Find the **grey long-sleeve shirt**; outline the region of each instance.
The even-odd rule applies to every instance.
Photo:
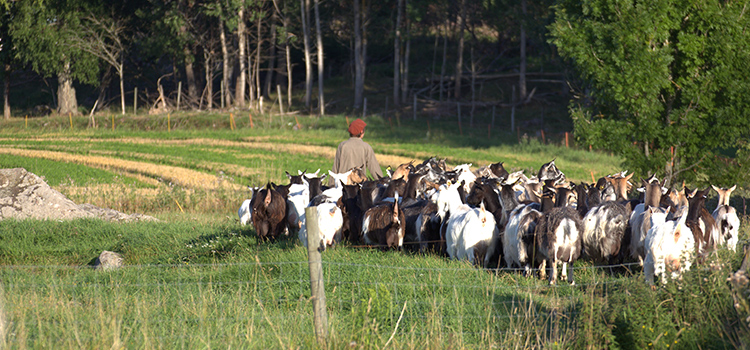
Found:
[[[343,173],[353,168],[362,166],[369,171],[371,175],[377,179],[383,177],[382,171],[371,146],[358,137],[350,137],[349,139],[342,142],[338,146],[332,170],[335,173]]]

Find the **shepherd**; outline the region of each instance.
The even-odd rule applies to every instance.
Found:
[[[382,171],[371,146],[363,140],[365,132],[366,123],[362,120],[358,118],[351,123],[348,128],[350,138],[340,143],[337,150],[333,165],[332,172],[337,173],[343,173],[357,167],[362,167],[362,169],[367,169],[372,177],[379,179],[383,177]]]

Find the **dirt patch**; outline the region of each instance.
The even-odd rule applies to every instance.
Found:
[[[219,177],[180,167],[153,164],[149,163],[123,160],[104,156],[91,156],[70,154],[62,152],[13,149],[0,147],[0,153],[10,154],[54,160],[72,162],[109,170],[116,169],[138,174],[164,179],[170,182],[193,188],[213,188],[230,185]],[[331,147],[267,142],[273,138],[267,137],[252,137],[244,138],[242,142],[201,138],[185,140],[158,140],[143,138],[93,139],[54,137],[56,138],[37,138],[38,141],[107,142],[114,142],[136,144],[197,145],[261,149],[276,154],[292,153],[318,156],[332,160],[335,156],[336,149]],[[201,162],[200,167],[208,170],[217,171],[221,170],[241,176],[259,175],[259,171],[245,167],[228,164],[211,162]],[[420,159],[376,153],[376,157],[382,166],[390,165],[394,167],[415,160],[421,163]],[[144,155],[143,159],[160,159],[155,155]],[[5,138],[6,142],[13,139]]]
[[[130,173],[146,175],[157,179],[161,179],[163,183],[172,183],[192,188],[197,188],[214,189],[222,187],[241,188],[240,185],[229,183],[222,178],[197,171],[179,167],[118,159],[100,156],[91,156],[74,154],[70,154],[62,152],[16,149],[0,147],[0,154],[9,154],[33,158],[40,158],[58,161],[70,162],[107,170],[122,170]]]
[[[157,220],[150,216],[135,214],[130,215],[110,209],[101,208],[88,204],[78,205],[57,191],[53,189],[40,177],[21,168],[0,169],[0,220],[10,218],[21,220],[26,219],[55,220],[63,220],[83,218],[98,218],[108,221],[124,221]]]

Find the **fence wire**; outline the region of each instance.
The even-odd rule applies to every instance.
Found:
[[[122,322],[153,339],[165,342],[183,339],[194,345],[193,332],[216,342],[232,337],[227,330],[250,326],[262,329],[290,329],[294,332],[311,333],[312,313],[308,261],[275,261],[242,263],[129,265],[108,272],[77,266],[25,265],[0,266],[0,299],[12,329],[7,339],[10,344],[25,344],[29,339],[14,338],[21,328],[29,338],[39,340],[75,329],[100,330],[107,327],[99,314],[101,310],[121,314]],[[574,287],[561,278],[556,286],[535,277],[524,277],[518,269],[481,269],[465,264],[436,268],[327,261],[323,260],[327,308],[332,328],[340,327],[351,332],[390,333],[403,337],[461,336],[468,343],[511,336],[564,340],[577,327],[575,321],[581,312],[581,300],[597,290],[601,293],[639,277],[627,274],[609,275],[611,269],[629,269],[633,265],[593,266],[577,266],[572,270],[578,281]],[[90,345],[98,338],[92,335]],[[160,328],[146,330],[156,324]]]

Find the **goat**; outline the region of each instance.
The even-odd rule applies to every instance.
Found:
[[[378,245],[384,249],[391,248],[402,249],[405,232],[405,219],[403,211],[399,209],[398,198],[397,194],[395,200],[392,204],[387,202],[371,208],[364,213],[364,217],[362,225],[362,238],[365,243],[371,245]]]
[[[388,168],[387,172],[391,180],[401,179],[405,179],[415,168],[413,165],[413,161],[399,165],[392,173]]]
[[[305,177],[308,184],[309,190],[309,201],[312,201],[312,199],[321,194],[326,190],[327,190],[326,186],[323,186],[323,180],[325,180],[327,176],[326,174],[319,176],[317,175],[319,170],[314,173],[310,174],[304,174]]]
[[[467,210],[461,210],[456,213],[452,213],[447,225],[446,232],[446,245],[448,254],[451,259],[463,260],[467,260],[474,264],[480,264],[484,262],[487,249],[492,239],[499,234],[495,222],[493,215],[485,209],[483,201],[479,207]]]
[[[687,212],[686,225],[693,233],[696,245],[698,255],[702,257],[722,244],[721,235],[714,219],[705,207],[705,200],[710,189],[689,191],[686,187],[685,190],[689,207]]]
[[[498,162],[481,167],[474,172],[475,176],[479,178],[480,177],[493,178],[499,179],[500,181],[504,181],[508,178],[509,174],[503,166],[504,162]]]
[[[466,198],[466,204],[467,204],[473,207],[478,207],[482,202],[489,212],[493,215],[498,226],[504,228],[507,223],[507,215],[503,207],[503,204],[498,194],[490,183],[491,180],[487,179],[486,181],[475,181],[475,182]]]
[[[583,250],[586,255],[596,262],[615,263],[617,259],[623,257],[620,253],[625,235],[628,222],[628,217],[626,208],[622,204],[612,201],[607,201],[598,206],[591,208],[583,219]]]
[[[551,200],[543,198],[542,207],[543,216],[538,221],[535,231],[535,237],[537,245],[537,258],[541,265],[540,274],[544,275],[544,266],[549,264],[550,272],[549,279],[551,284],[557,284],[557,264],[562,262],[563,278],[567,277],[570,284],[575,284],[572,272],[572,264],[580,257],[582,249],[582,242],[583,224],[576,211],[572,206],[567,205],[568,201],[557,199],[558,204],[564,204],[550,209]],[[548,188],[554,192],[555,188]]]
[[[441,229],[442,223],[441,218],[438,214],[438,208],[436,203],[432,201],[427,201],[421,210],[414,224],[416,233],[414,234],[419,238],[421,251],[430,250],[435,252],[444,253],[444,241],[441,240]]]
[[[244,200],[240,207],[238,211],[238,215],[240,220],[241,225],[246,225],[251,222],[252,216],[252,210],[250,206],[251,200],[252,199],[248,199]]]
[[[301,184],[296,183],[290,184],[289,191],[287,198],[287,226],[291,233],[295,233],[300,229],[301,225],[300,218],[304,215],[304,211],[310,202],[310,193],[309,186],[306,179],[302,178],[303,183]]]
[[[627,170],[617,174],[609,175],[606,178],[608,182],[612,185],[616,198],[614,200],[620,202],[628,200],[628,193],[632,185],[629,180],[633,177],[633,173],[626,176]]]
[[[313,207],[317,210],[318,226],[320,237],[320,249],[324,250],[337,242],[341,241],[342,230],[343,226],[343,217],[341,209],[335,203],[325,202]],[[307,230],[307,220],[306,215],[302,216],[300,229],[298,235],[304,246],[308,247]]]
[[[740,221],[736,212],[736,209],[729,204],[730,194],[736,189],[736,184],[730,188],[726,189],[713,186],[712,187],[719,195],[718,205],[712,214],[721,233],[721,238],[730,250],[735,251],[738,240],[738,233],[740,225]]]
[[[467,194],[469,193],[473,184],[477,178],[471,170],[470,171],[471,164],[463,164],[455,166],[453,170],[457,172],[457,177],[455,181],[464,183],[463,187],[463,191]]]
[[[651,227],[650,220],[650,216],[652,212],[647,210],[649,208],[658,208],[660,205],[661,198],[667,191],[654,175],[646,180],[641,179],[641,183],[645,194],[644,203],[636,205],[629,217],[629,224],[631,228],[630,233],[630,243],[628,248],[630,257],[638,259],[641,265],[646,254],[645,247],[645,240],[648,232]]]
[[[556,182],[560,182],[565,180],[565,175],[556,167],[555,162],[555,158],[553,160],[547,163],[543,164],[540,168],[538,172],[537,177],[540,181],[550,180],[554,180]]]
[[[238,215],[240,220],[240,224],[244,226],[252,222],[252,208],[251,204],[252,200],[257,193],[259,189],[258,187],[248,187],[251,192],[251,199],[247,199],[243,201],[243,202],[238,210]]]
[[[269,183],[253,197],[251,202],[253,226],[256,230],[260,239],[265,240],[269,238],[278,238],[286,228],[285,222],[287,205],[283,196],[278,192],[271,188],[271,184]]]
[[[673,279],[679,278],[683,272],[690,269],[695,249],[695,239],[685,224],[687,216],[683,215],[677,220],[666,220],[670,208],[663,209],[650,207],[646,210],[651,211],[652,228],[648,231],[645,243],[646,249],[646,256],[644,260],[644,277],[647,283],[653,286],[654,276],[660,276],[662,284],[666,283],[666,273],[670,272]]]
[[[343,238],[353,242],[357,242],[361,231],[362,220],[364,211],[359,205],[360,187],[359,185],[346,185],[342,184],[342,194],[338,202],[338,203],[342,210],[344,223],[343,224]]]
[[[533,205],[527,205],[521,204],[512,210],[509,217],[502,240],[503,257],[508,269],[516,265],[520,268],[524,268],[524,274],[528,276],[531,270],[531,264],[534,263],[535,249],[535,233],[537,222],[543,215],[540,211],[536,210]]]

